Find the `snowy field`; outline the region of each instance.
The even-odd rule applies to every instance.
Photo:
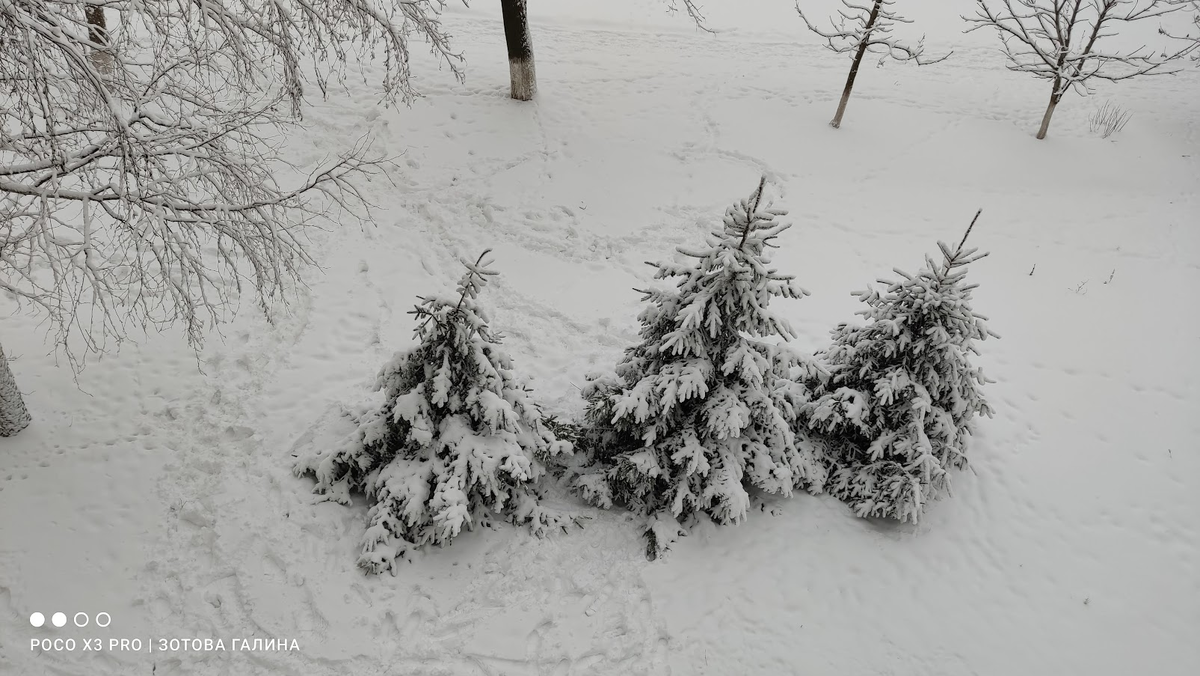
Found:
[[[903,2],[933,51],[956,53],[936,66],[864,65],[840,131],[829,127],[849,62],[812,40],[787,0],[707,1],[715,35],[703,34],[653,0],[530,3],[540,94],[532,105],[511,101],[498,3],[449,10],[444,21],[469,61],[465,86],[423,58],[414,67],[424,98],[409,109],[383,109],[368,81],[312,103],[288,150],[300,166],[312,166],[366,133],[397,167],[364,189],[375,205],[373,225],[361,227],[335,213],[312,243],[320,266],[270,324],[249,304],[195,356],[178,332],[149,336],[88,367],[76,382],[47,350],[38,316],[14,315],[2,299],[4,345],[35,421],[26,431],[0,442],[0,674],[18,676],[292,675],[296,676],[871,675],[1194,675],[1200,671],[1200,316],[1193,310],[1200,287],[1200,69],[1099,88],[1090,99],[1071,95],[1058,108],[1047,140],[1034,140],[1049,86],[1005,69],[993,35],[960,33],[966,0]],[[647,562],[633,516],[587,508],[560,490],[551,499],[592,517],[581,531],[540,541],[508,525],[467,534],[450,547],[421,552],[395,576],[367,576],[355,567],[367,506],[312,505],[311,483],[290,474],[295,444],[332,404],[362,400],[384,360],[411,342],[414,296],[453,289],[462,257],[493,247],[500,276],[483,297],[510,352],[552,413],[577,415],[585,373],[610,366],[636,337],[639,294],[654,261],[701,240],[731,202],[750,193],[765,172],[791,223],[774,261],[812,296],[771,306],[796,327],[800,351],[822,350],[832,327],[860,309],[851,294],[898,267],[914,272],[939,239],[956,242],[977,209],[984,209],[971,240],[992,255],[971,267],[976,306],[1001,338],[980,344],[994,418],[980,420],[969,471],[954,476],[954,496],[933,506],[919,527],[860,520],[834,498],[803,496],[765,502],[739,527],[701,526],[658,561]],[[67,637],[285,639],[299,650],[62,653],[30,651],[30,639]],[[1088,131],[1088,115],[1108,98],[1133,113],[1125,130],[1105,141]],[[108,629],[30,627],[33,612],[110,613]]]

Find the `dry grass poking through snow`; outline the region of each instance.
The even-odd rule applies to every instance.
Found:
[[[1105,139],[1123,130],[1133,114],[1108,100],[1089,116],[1089,129],[1091,133],[1096,134]]]

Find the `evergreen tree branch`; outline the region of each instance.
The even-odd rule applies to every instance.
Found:
[[[753,226],[754,220],[754,216],[757,212],[758,206],[765,186],[766,178],[765,173],[760,179],[760,183],[754,195],[754,199],[753,204],[747,212],[747,223],[745,228],[738,248],[743,249],[747,238]]]

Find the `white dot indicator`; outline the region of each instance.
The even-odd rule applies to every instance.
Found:
[[[37,628],[43,626],[45,622],[45,616],[40,612],[33,612],[30,617],[30,622],[33,627]]]
[[[73,621],[76,627],[82,628],[87,626],[89,622],[89,617],[86,613],[82,612],[78,612],[73,616]]]
[[[95,619],[97,626],[102,627],[108,627],[111,622],[111,616],[105,612],[101,612],[97,614]]]
[[[52,615],[51,621],[53,625],[60,628],[66,625],[66,615],[61,612],[57,612]]]

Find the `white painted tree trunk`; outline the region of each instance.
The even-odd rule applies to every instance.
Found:
[[[528,101],[533,99],[537,88],[531,37],[529,32],[527,16],[527,0],[501,0],[502,12],[510,67],[511,97],[517,100]]]
[[[0,437],[6,437],[14,435],[24,429],[31,421],[31,417],[24,403],[5,355],[0,345]]]
[[[531,54],[526,57],[510,60],[511,95],[513,99],[524,101],[532,100],[536,92],[536,76],[533,56]]]

